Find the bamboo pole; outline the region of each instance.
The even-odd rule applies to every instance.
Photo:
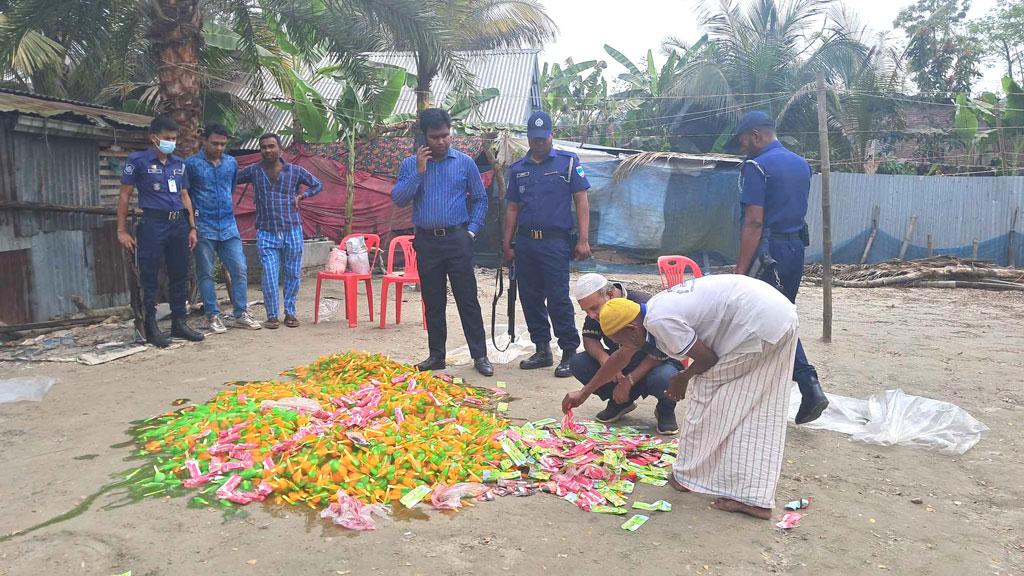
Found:
[[[927,234],[927,258],[933,258],[933,239],[931,234]]]
[[[828,136],[826,113],[826,91],[823,71],[817,73],[817,109],[821,164],[822,247],[822,260],[823,270],[822,274],[823,290],[823,325],[822,338],[825,343],[831,342],[832,334],[832,251],[831,218],[830,171],[830,152]]]
[[[1016,243],[1016,230],[1020,208],[1018,205],[1014,210],[1011,220],[1010,230],[1008,236],[1008,266],[1012,268],[1016,267],[1017,252]]]
[[[913,215],[910,221],[902,242],[898,257],[899,260],[903,260],[908,249],[913,232],[917,222],[917,216]]]
[[[978,238],[973,240],[972,253],[972,258],[973,260],[977,260],[979,255],[979,242]]]
[[[878,232],[880,215],[880,207],[876,205],[872,209],[871,229],[864,251],[860,260],[860,264],[864,264],[867,259]]]

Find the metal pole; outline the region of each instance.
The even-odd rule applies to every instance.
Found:
[[[827,343],[831,342],[832,332],[832,248],[831,223],[830,168],[830,157],[826,113],[826,95],[824,75],[821,71],[817,73],[817,109],[821,164],[821,197],[822,219],[822,253],[823,319],[822,340]]]

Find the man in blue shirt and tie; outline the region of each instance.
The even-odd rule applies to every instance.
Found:
[[[507,262],[515,261],[519,294],[531,339],[537,352],[520,363],[520,368],[526,370],[553,366],[550,343],[552,328],[562,354],[554,373],[557,378],[572,376],[571,360],[580,344],[580,337],[576,329],[573,305],[569,293],[570,262],[574,256],[581,260],[589,258],[591,252],[588,240],[589,224],[588,180],[576,154],[554,149],[552,139],[552,120],[546,112],[536,111],[528,118],[529,153],[509,167],[506,217],[503,241],[504,257]],[[573,225],[578,224],[578,239],[573,236]],[[573,205],[576,209],[575,222],[573,216]]]
[[[232,325],[250,329],[260,329],[261,325],[247,312],[247,269],[240,236],[233,211],[232,198],[238,167],[236,159],[224,153],[229,135],[227,128],[219,124],[212,124],[204,130],[202,141],[203,149],[186,161],[186,169],[190,185],[189,191],[193,206],[199,237],[196,253],[196,267],[199,291],[204,301],[204,309],[210,329],[216,333],[224,333],[226,328],[220,313],[213,274],[214,254],[218,255],[229,276],[234,315],[226,318]]]
[[[144,329],[146,341],[158,347],[167,347],[171,340],[158,327],[156,319],[156,298],[159,285],[158,276],[161,265],[166,264],[169,298],[172,315],[172,335],[192,341],[201,341],[205,337],[188,326],[186,319],[187,311],[186,306],[189,253],[198,242],[192,206],[188,192],[189,184],[184,161],[173,154],[179,127],[171,118],[157,117],[151,123],[149,130],[151,148],[129,155],[123,168],[117,214],[118,238],[124,248],[135,253],[143,296]],[[130,199],[135,189],[139,192],[138,204],[143,213],[134,236],[128,230],[127,221]]]
[[[736,273],[757,277],[777,287],[794,305],[803,272],[805,248],[809,243],[807,227],[805,222],[811,178],[811,170],[806,160],[783,146],[776,137],[774,121],[763,111],[752,111],[742,117],[733,137],[727,145],[748,155],[741,168],[741,204],[743,208],[740,248]],[[802,345],[798,340],[795,356],[793,379],[798,384],[802,399],[795,420],[796,425],[816,420],[830,404],[819,383],[815,367],[809,363]]]
[[[449,280],[476,371],[486,376],[493,376],[493,368],[487,357],[486,339],[473,264],[473,240],[484,225],[488,201],[479,170],[471,157],[450,147],[451,119],[446,111],[434,108],[420,112],[419,127],[427,143],[402,161],[397,182],[392,191],[392,200],[400,208],[413,203],[413,222],[416,228],[414,243],[425,308],[428,335],[429,357],[416,366],[419,370],[439,370],[445,368],[447,329],[446,311],[447,301],[447,284]]]

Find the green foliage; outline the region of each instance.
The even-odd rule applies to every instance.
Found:
[[[980,66],[983,49],[977,37],[971,34],[966,19],[971,0],[918,0],[914,4],[900,11],[893,25],[904,31],[909,39],[906,50],[907,65],[913,80],[920,92],[933,96],[937,99],[948,99],[957,93],[969,93],[975,79],[981,77]]]

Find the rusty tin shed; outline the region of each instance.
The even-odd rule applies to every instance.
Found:
[[[116,238],[116,208],[121,164],[130,151],[146,146],[146,132],[151,118],[83,103],[0,89],[0,323],[11,325],[45,321],[87,309],[96,310],[128,304],[130,299],[126,279],[126,260]]]

